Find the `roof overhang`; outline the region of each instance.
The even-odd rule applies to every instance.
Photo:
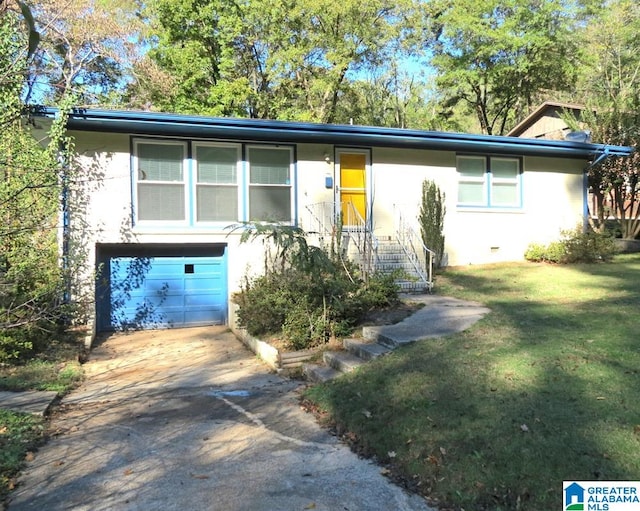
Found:
[[[220,139],[282,143],[320,143],[353,146],[372,146],[414,149],[425,149],[473,153],[559,157],[591,160],[605,153],[609,156],[628,156],[635,150],[629,147],[577,142],[481,135],[350,125],[322,124],[236,118],[220,118],[139,111],[105,110],[76,108],[69,115],[67,128],[72,131],[82,131],[206,139]],[[31,110],[34,117],[54,118],[59,115],[59,109],[48,107],[38,107]]]

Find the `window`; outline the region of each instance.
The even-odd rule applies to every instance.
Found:
[[[186,145],[182,143],[170,143],[140,142],[135,145],[137,154],[135,174],[137,175],[137,211],[138,219],[142,221],[184,221],[186,217],[185,202],[185,159]]]
[[[458,178],[458,205],[463,206],[487,207],[496,208],[521,208],[521,182],[520,159],[508,157],[459,156],[457,160]]]
[[[249,220],[287,221],[291,221],[291,150],[287,148],[252,147],[248,148],[249,173]]]
[[[203,144],[196,146],[195,154],[196,170],[196,222],[231,221],[237,221],[239,217],[238,178],[239,146]]]
[[[133,143],[133,173],[135,197],[135,223],[143,225],[205,227],[251,220],[292,222],[294,217],[293,210],[293,147],[246,145],[240,143],[136,139]]]

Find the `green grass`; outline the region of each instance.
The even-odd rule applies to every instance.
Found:
[[[467,267],[446,270],[436,281],[437,293],[477,301],[489,306],[493,312],[466,332],[442,339],[418,341],[333,382],[309,388],[305,396],[321,408],[364,450],[386,463],[418,489],[444,505],[472,510],[534,510],[562,508],[562,480],[640,480],[640,406],[636,397],[640,394],[640,342],[638,338],[638,312],[640,304],[640,255],[624,255],[607,264],[560,266],[531,263]]]
[[[31,450],[36,448],[44,433],[44,419],[40,417],[12,412],[0,408],[0,503],[4,500],[15,484],[14,478],[24,462],[26,456]]]
[[[78,355],[83,351],[80,341],[71,333],[60,338],[53,337],[48,343],[45,349],[29,360],[23,362],[18,361],[14,364],[0,364],[0,390],[13,391],[37,390],[56,391],[62,396],[78,385],[83,377],[82,367],[78,360]]]
[[[21,365],[0,368],[0,390],[17,391],[31,390],[54,391],[63,395],[76,386],[83,379],[83,371],[79,362],[73,360],[65,362],[38,360],[33,360]]]

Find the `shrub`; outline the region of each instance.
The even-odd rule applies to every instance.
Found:
[[[444,253],[445,238],[443,233],[444,219],[446,213],[445,200],[445,195],[433,181],[425,180],[422,185],[422,191],[420,211],[418,218],[420,226],[421,235],[424,245],[435,253],[434,259],[434,263],[437,268],[441,266]]]
[[[287,241],[277,246],[279,255],[277,262],[267,267],[265,275],[252,279],[246,279],[243,288],[232,298],[238,305],[238,324],[254,336],[281,335],[290,349],[304,349],[324,344],[332,337],[340,337],[349,334],[355,324],[373,309],[388,306],[398,302],[398,292],[393,276],[374,274],[364,281],[351,262],[341,260],[335,252],[307,246],[300,238],[300,232],[294,232],[295,242],[288,238],[284,230],[280,230],[277,239]],[[277,238],[269,233],[271,239]]]
[[[547,246],[537,243],[531,243],[527,248],[525,252],[525,259],[532,262],[541,262],[546,260]]]
[[[616,247],[613,239],[609,233],[583,232],[580,228],[572,230],[562,231],[560,240],[552,242],[548,245],[530,244],[525,253],[525,259],[535,262],[548,262],[564,264],[573,263],[590,263],[609,260],[616,252]]]

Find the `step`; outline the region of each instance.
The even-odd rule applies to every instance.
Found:
[[[352,371],[363,364],[364,364],[364,360],[354,354],[344,351],[327,351],[323,353],[323,359],[325,363],[328,366],[336,370],[344,373]]]
[[[362,330],[362,337],[370,341],[377,343],[392,350],[396,348],[402,344],[391,337],[387,336],[381,332],[382,327],[378,326],[365,326]]]
[[[398,287],[400,292],[411,293],[425,293],[429,292],[429,285],[421,280],[415,281],[410,281],[398,280],[394,282]]]
[[[386,354],[391,351],[389,348],[377,343],[364,341],[360,339],[344,339],[343,344],[346,350],[365,361],[369,361]]]
[[[303,374],[307,380],[316,383],[322,383],[333,379],[343,373],[336,370],[331,367],[315,364],[303,364],[302,369]]]
[[[408,262],[401,263],[377,262],[375,266],[378,271],[385,273],[391,273],[399,270],[405,273],[410,274],[419,274],[416,270],[414,265]]]

